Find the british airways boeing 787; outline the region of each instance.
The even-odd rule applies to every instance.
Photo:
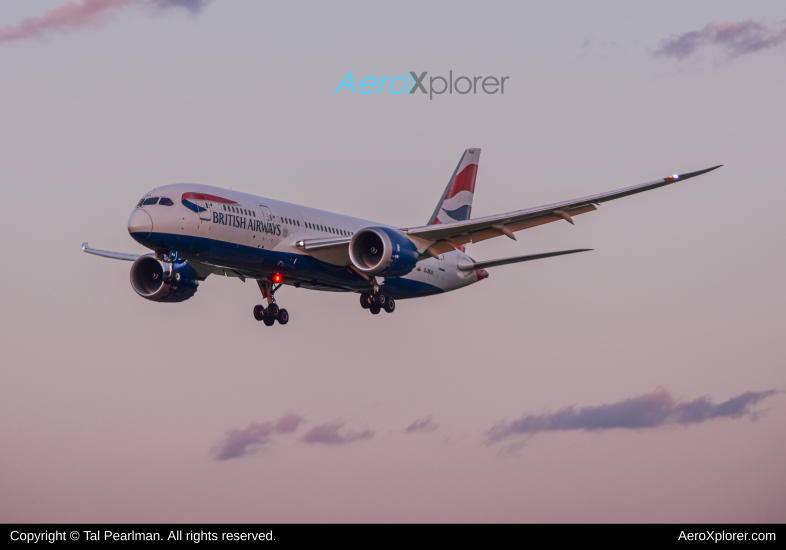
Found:
[[[684,174],[677,174],[623,189],[529,209],[472,219],[471,213],[480,149],[466,149],[427,225],[401,228],[230,190],[198,184],[173,184],[151,190],[138,202],[128,221],[128,231],[134,239],[154,252],[145,256],[96,250],[83,243],[84,252],[133,262],[130,274],[131,286],[141,297],[158,302],[181,302],[195,295],[199,283],[212,274],[256,280],[267,304],[254,306],[254,317],[268,326],[289,322],[288,310],[278,307],[274,295],[283,284],[317,290],[360,293],[360,305],[375,314],[394,311],[397,299],[421,297],[458,289],[489,277],[485,268],[584,251],[588,249],[567,250],[477,262],[465,253],[464,245],[500,236],[516,239],[514,232],[562,219],[572,224],[574,216],[595,210],[600,203],[660,187],[712,171],[720,166]]]

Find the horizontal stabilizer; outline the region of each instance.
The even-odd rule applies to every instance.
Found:
[[[478,269],[491,267],[534,260],[550,257],[588,251],[593,249],[575,249],[571,250],[559,251],[537,254],[522,256],[512,257],[494,260],[480,262],[476,262],[471,264],[459,265],[458,268],[463,271],[472,271]]]

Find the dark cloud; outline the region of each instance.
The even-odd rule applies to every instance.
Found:
[[[745,415],[755,418],[755,413],[750,412],[750,407],[762,400],[775,394],[778,390],[771,390],[759,392],[747,392],[719,404],[713,404],[706,396],[690,401],[678,403],[666,389],[659,389],[654,392],[611,404],[578,408],[571,406],[552,413],[537,415],[527,415],[511,422],[500,422],[487,432],[487,443],[491,444],[499,442],[513,436],[530,436],[542,431],[575,430],[587,430],[592,431],[619,428],[637,429],[652,428],[668,424],[691,424],[722,417],[738,418]]]
[[[439,426],[433,423],[430,415],[427,418],[421,419],[415,421],[407,427],[404,431],[406,433],[411,433],[420,431],[425,432],[430,432],[436,430]]]
[[[287,414],[275,422],[251,423],[247,428],[242,430],[236,429],[229,432],[224,440],[213,449],[213,455],[216,460],[222,461],[241,457],[254,452],[270,442],[271,436],[275,433],[281,434],[295,432],[303,419],[295,414]]]
[[[100,27],[107,23],[121,10],[132,5],[146,5],[154,12],[160,12],[173,8],[183,8],[196,15],[212,0],[83,0],[79,2],[71,1],[50,10],[39,16],[34,16],[26,18],[16,25],[7,25],[0,28],[0,44],[10,41],[44,37],[53,32],[74,30],[92,27]]]
[[[302,440],[307,443],[317,443],[329,445],[343,445],[357,440],[368,439],[374,436],[374,431],[367,429],[360,432],[346,431],[342,434],[340,431],[344,424],[340,422],[335,422],[316,426],[304,434]]]
[[[775,24],[766,22],[751,20],[737,22],[714,22],[707,25],[702,30],[684,33],[663,41],[652,55],[671,57],[680,60],[686,59],[702,47],[709,46],[717,46],[724,50],[729,57],[733,58],[756,52],[779,45],[786,42],[786,24],[782,23]]]

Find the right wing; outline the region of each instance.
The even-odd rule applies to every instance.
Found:
[[[246,276],[232,268],[225,267],[192,260],[186,262],[192,267],[199,277],[203,279],[212,274],[220,275],[228,277],[236,277],[245,282]],[[90,248],[86,241],[82,245],[83,252],[103,257],[128,261],[135,261],[139,258],[145,255],[139,254],[131,254],[108,251]]]
[[[134,261],[143,255],[137,254],[130,254],[106,251],[90,248],[87,242],[83,242],[82,247],[83,251],[92,254],[99,256],[115,259],[123,260],[128,261]]]

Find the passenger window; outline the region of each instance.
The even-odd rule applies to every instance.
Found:
[[[143,205],[154,205],[158,203],[159,197],[151,197],[144,200]]]
[[[159,204],[162,205],[170,206],[174,205],[173,201],[170,198],[164,197],[162,199],[161,197]]]

